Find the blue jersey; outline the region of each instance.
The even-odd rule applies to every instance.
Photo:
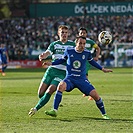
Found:
[[[62,63],[66,61],[67,61],[67,63],[66,78],[62,81],[66,82],[67,86],[66,91],[70,91],[74,89],[74,88],[78,88],[80,91],[86,95],[90,95],[89,94],[94,88],[90,83],[87,78],[86,75],[86,63],[88,60],[90,64],[99,69],[102,70],[102,67],[97,63],[93,60],[92,56],[90,51],[86,50],[85,50],[82,52],[81,53],[77,52],[75,48],[67,48],[65,51],[62,59],[55,60],[53,63],[52,61],[52,65],[57,65]]]
[[[78,52],[74,49],[76,48],[67,48],[65,51],[64,56],[63,58],[67,60],[67,75],[65,76],[70,76],[76,78],[80,78],[85,79],[86,77],[86,62],[87,60],[90,61],[93,59],[90,51],[86,50],[85,50],[81,53]]]

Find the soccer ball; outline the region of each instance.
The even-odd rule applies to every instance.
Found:
[[[100,32],[100,34],[98,35],[98,39],[101,44],[106,45],[110,44],[112,41],[112,36],[110,32],[108,31],[104,31]]]

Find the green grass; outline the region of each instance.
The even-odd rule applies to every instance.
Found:
[[[92,84],[96,87],[97,91],[100,95],[104,101],[105,106],[107,113],[112,119],[110,120],[103,120],[99,111],[96,107],[94,101],[88,101],[87,97],[83,98],[81,93],[76,89],[69,93],[64,92],[62,103],[63,107],[59,107],[58,116],[54,118],[45,115],[43,111],[51,109],[53,101],[53,95],[47,105],[41,109],[31,118],[28,117],[28,113],[30,108],[35,106],[38,101],[37,92],[41,79],[43,75],[44,71],[43,69],[24,69],[8,70],[5,77],[0,76],[0,133],[61,133],[121,133],[133,133],[133,110],[132,106],[133,98],[132,86],[133,82],[133,78],[132,76],[133,72],[132,68],[113,68],[114,73],[103,73],[98,70],[91,70],[89,74],[89,78]]]

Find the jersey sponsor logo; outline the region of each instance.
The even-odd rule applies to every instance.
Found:
[[[81,75],[75,74],[71,74],[71,76],[79,77]]]
[[[68,45],[55,44],[55,46],[54,44],[55,49],[66,49],[68,46],[70,48],[74,46]]]
[[[70,70],[72,71],[81,72],[81,70],[73,69]]]
[[[76,59],[73,63],[73,67],[77,69],[80,68],[81,64],[81,62],[77,60]]]

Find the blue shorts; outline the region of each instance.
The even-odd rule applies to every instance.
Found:
[[[2,64],[7,64],[8,62],[7,63],[7,58],[2,58],[1,61],[2,59]]]
[[[89,95],[91,91],[95,89],[92,84],[87,80],[89,79],[79,79],[77,80],[76,78],[76,80],[72,78],[68,77],[67,77],[63,80],[67,85],[66,91],[69,92],[73,90],[74,88],[78,88],[81,92],[87,96]]]

